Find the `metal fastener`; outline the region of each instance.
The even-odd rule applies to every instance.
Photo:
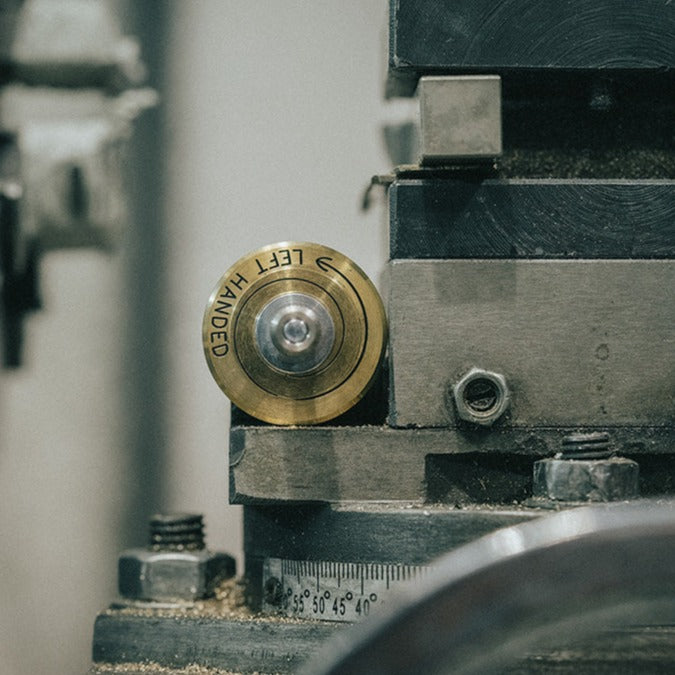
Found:
[[[209,597],[221,581],[234,576],[236,569],[235,560],[227,554],[209,551],[205,548],[202,515],[179,513],[175,514],[159,514],[152,517],[150,523],[150,539],[148,547],[126,550],[120,556],[118,566],[118,583],[120,595],[127,599],[160,602],[189,602]]]
[[[510,394],[505,377],[501,374],[473,367],[453,386],[453,394],[458,417],[463,420],[483,426],[490,426],[505,413],[510,404]]]
[[[636,461],[616,456],[610,444],[609,434],[605,432],[570,434],[563,439],[561,452],[554,457],[535,462],[533,472],[533,496],[557,501],[572,502],[584,501],[597,502],[615,501],[636,498],[639,494],[638,482],[639,467]]]
[[[588,459],[605,459],[610,457],[615,453],[611,447],[609,433],[605,432],[591,432],[587,433],[578,433],[567,435],[562,439],[562,449],[559,457],[566,459],[573,459],[577,460]]]

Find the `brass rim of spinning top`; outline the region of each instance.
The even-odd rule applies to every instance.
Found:
[[[257,419],[279,425],[315,424],[332,419],[347,411],[364,396],[372,382],[383,358],[387,334],[385,312],[378,292],[363,271],[351,260],[336,250],[314,243],[283,242],[263,247],[242,258],[223,275],[209,299],[203,320],[203,345],[207,363],[216,382],[234,404]]]

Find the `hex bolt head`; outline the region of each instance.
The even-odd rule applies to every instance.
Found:
[[[463,420],[482,426],[490,426],[505,413],[510,404],[510,394],[505,377],[501,374],[473,367],[453,387],[453,395],[458,417]]]
[[[617,501],[639,497],[638,481],[639,467],[637,463],[626,458],[614,457],[606,459],[588,460],[567,459],[556,457],[537,461],[534,465],[533,476],[533,496],[557,501],[570,502],[588,501],[593,502],[602,502]]]
[[[185,514],[154,515],[151,521],[151,540],[148,548],[131,549],[123,552],[118,560],[118,588],[121,596],[131,600],[174,603],[179,602],[191,602],[211,596],[222,581],[234,576],[236,571],[235,560],[227,554],[209,551],[204,547],[201,515]]]

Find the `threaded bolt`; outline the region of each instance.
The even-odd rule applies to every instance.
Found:
[[[154,514],[150,520],[150,549],[156,551],[192,551],[205,549],[203,518],[202,514],[174,513],[172,514]]]
[[[636,498],[639,494],[639,466],[635,461],[617,456],[611,445],[609,433],[605,432],[573,433],[564,437],[562,443],[562,451],[554,457],[536,461],[533,468],[533,496],[564,502],[606,502]]]
[[[605,459],[610,457],[615,453],[610,445],[610,435],[606,432],[590,432],[586,433],[576,433],[565,436],[562,441],[562,448],[559,458],[564,459],[578,460]]]

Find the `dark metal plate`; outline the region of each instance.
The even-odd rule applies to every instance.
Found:
[[[435,178],[396,181],[390,188],[390,257],[394,259],[417,258],[659,258],[675,257],[675,181],[664,180],[640,181],[610,180],[459,180]]]

